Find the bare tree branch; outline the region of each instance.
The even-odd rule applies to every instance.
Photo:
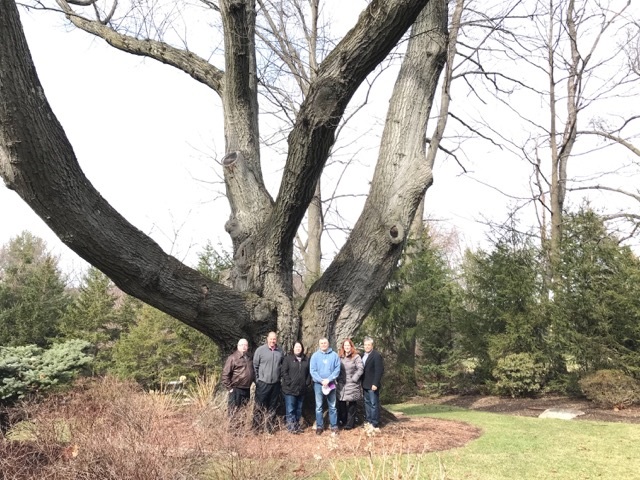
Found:
[[[222,71],[194,53],[176,48],[166,43],[150,39],[141,40],[132,36],[121,34],[106,25],[113,16],[117,1],[113,6],[112,11],[102,20],[90,20],[74,12],[69,3],[64,0],[56,0],[58,4],[72,24],[81,29],[104,40],[113,47],[125,52],[154,59],[160,62],[174,67],[186,73],[199,82],[211,88],[220,95],[222,94],[222,80],[224,75]],[[88,4],[93,5],[94,1]]]

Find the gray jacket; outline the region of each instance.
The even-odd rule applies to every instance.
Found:
[[[364,366],[361,358],[359,354],[355,354],[350,357],[341,357],[341,363],[340,374],[337,380],[337,399],[340,401],[356,401],[362,399],[362,392],[360,379],[364,371]]]
[[[266,344],[257,348],[253,357],[253,366],[254,366],[256,382],[260,381],[267,384],[274,384],[280,382],[281,372],[281,366],[284,356],[283,352],[278,346],[272,351]]]

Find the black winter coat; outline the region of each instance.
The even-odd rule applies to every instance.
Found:
[[[382,356],[377,350],[371,350],[364,365],[364,372],[362,378],[362,387],[367,390],[371,389],[372,385],[376,385],[377,389],[381,389],[381,381],[384,371],[384,365]]]
[[[307,388],[311,385],[311,379],[309,367],[309,360],[304,353],[299,362],[293,354],[288,354],[284,359],[281,368],[281,373],[282,377],[281,382],[282,393],[286,395],[293,395],[297,396],[305,393]]]

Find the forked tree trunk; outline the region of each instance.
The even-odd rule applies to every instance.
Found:
[[[276,328],[285,347],[301,336],[309,346],[325,335],[333,339],[354,333],[394,270],[416,210],[432,178],[431,163],[425,160],[425,129],[446,48],[447,1],[441,0],[380,0],[370,3],[354,27],[319,66],[287,141],[289,147],[280,190],[273,200],[266,191],[261,174],[255,60],[255,2],[251,0],[220,0],[225,43],[225,72],[193,54],[156,41],[130,37],[74,13],[69,3],[57,0],[73,24],[125,51],[153,58],[181,69],[216,91],[223,101],[227,155],[224,160],[225,181],[232,214],[227,226],[234,243],[235,265],[232,288],[213,282],[164,252],[153,240],[125,220],[101,197],[81,171],[70,143],[50,107],[38,79],[13,0],[0,0],[0,173],[8,187],[16,191],[72,251],[108,275],[123,290],[208,335],[228,352],[241,336],[260,344],[265,333]],[[347,242],[325,273],[315,282],[301,311],[295,309],[292,296],[293,240],[314,193],[334,139],[335,131],[348,103],[360,84],[394,47],[417,17],[391,101],[377,166],[364,210]]]

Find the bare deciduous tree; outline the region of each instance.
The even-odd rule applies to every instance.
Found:
[[[532,169],[530,195],[519,191],[512,196],[517,208],[533,203],[537,213],[543,245],[548,246],[550,271],[553,272],[562,235],[563,217],[568,191],[606,190],[592,179],[610,177],[612,182],[622,177],[612,175],[625,161],[609,162],[603,149],[614,146],[636,155],[638,151],[631,140],[639,134],[634,121],[637,116],[628,109],[629,101],[637,96],[638,77],[633,74],[633,58],[622,46],[637,43],[638,35],[637,22],[632,17],[628,0],[610,0],[606,2],[592,2],[584,0],[531,1],[512,2],[505,13],[503,2],[495,5],[502,13],[495,15],[489,5],[485,11],[467,10],[467,33],[473,32],[475,36],[460,41],[468,48],[463,52],[466,69],[458,75],[466,79],[472,96],[485,103],[498,101],[497,106],[509,121],[466,118],[462,123],[469,125],[516,158],[526,160]],[[569,175],[569,166],[584,167],[588,157],[602,159],[589,175]],[[626,175],[639,173],[638,166],[627,160]],[[495,29],[496,35],[483,35],[489,29]],[[614,191],[611,183],[606,191]],[[634,214],[625,217],[633,220]]]
[[[221,18],[224,52],[211,54],[211,60],[224,60],[224,69],[187,49],[187,41],[180,48],[170,43],[173,16],[187,16],[179,4],[165,5],[164,16],[129,15],[147,4],[136,2],[120,17],[116,5],[102,10],[97,1],[56,1],[71,23],[128,53],[149,57],[180,69],[216,92],[222,98],[226,154],[222,161],[227,195],[232,214],[226,226],[234,245],[234,268],[231,288],[214,283],[166,253],[146,235],[129,223],[102,198],[80,169],[71,145],[48,103],[32,63],[14,0],[0,0],[0,172],[7,186],[16,191],[72,250],[108,275],[124,291],[156,307],[204,333],[226,349],[243,336],[257,342],[266,331],[277,328],[285,346],[300,337],[309,345],[324,334],[332,338],[351,335],[358,327],[395,267],[419,204],[432,180],[432,159],[426,160],[425,139],[427,120],[446,54],[447,4],[444,0],[382,0],[370,3],[347,34],[317,66],[287,139],[286,162],[277,196],[272,199],[265,186],[261,167],[256,48],[256,3],[252,0],[224,0],[205,4]],[[413,24],[406,52],[391,99],[377,163],[364,209],[344,247],[312,287],[300,311],[294,305],[292,288],[293,244],[297,231],[312,200],[344,112],[357,89]],[[81,15],[84,8],[94,12],[94,18]]]

